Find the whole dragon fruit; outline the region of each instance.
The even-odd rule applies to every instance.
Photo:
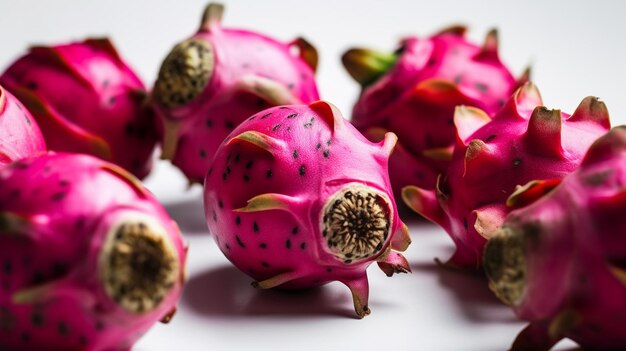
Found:
[[[119,165],[140,178],[146,177],[151,168],[153,155],[157,140],[154,115],[147,102],[147,92],[137,76],[126,64],[108,39],[88,39],[84,41],[50,47],[34,47],[25,55],[12,64],[0,78],[0,82],[22,102],[34,116],[40,126],[49,149],[55,151],[90,154]]]
[[[158,320],[167,321],[173,315],[183,284],[186,252],[179,230],[154,197],[131,175],[119,167],[88,155],[54,153],[17,161],[0,169],[0,284],[0,350],[129,350],[132,344]]]
[[[184,173],[191,182],[203,182],[213,156],[220,144],[237,125],[253,114],[271,106],[314,102],[319,98],[313,74],[318,62],[316,49],[301,37],[289,43],[282,43],[260,34],[248,31],[221,28],[223,5],[212,3],[206,7],[199,31],[190,38],[176,45],[163,62],[153,92],[154,104],[163,128],[163,149],[162,158],[168,159]]]
[[[609,116],[605,105],[596,98],[586,97],[571,116],[556,110],[549,110],[543,106],[539,92],[533,84],[527,83],[517,91],[504,107],[492,120],[480,109],[462,106],[456,108],[454,123],[457,130],[457,141],[452,162],[447,172],[440,177],[435,190],[422,189],[414,186],[404,187],[402,195],[406,204],[420,214],[443,227],[455,242],[456,250],[449,263],[460,268],[476,268],[480,266],[484,244],[502,223],[507,212],[507,198],[516,190],[516,186],[525,184],[533,180],[543,180],[563,177],[577,168],[589,146],[609,129]]]
[[[205,209],[208,226],[222,252],[238,268],[257,280],[253,285],[262,288],[305,288],[324,284],[331,281],[342,281],[352,292],[355,310],[359,318],[369,314],[366,268],[375,260],[387,275],[410,271],[407,261],[398,251],[404,251],[410,243],[407,227],[399,219],[395,202],[391,194],[386,162],[397,138],[389,132],[381,144],[370,143],[343,118],[333,105],[320,101],[308,105],[294,105],[271,108],[254,115],[234,130],[218,150],[207,176],[205,184]]]
[[[562,338],[570,338],[587,350],[622,350],[626,343],[626,230],[626,125],[615,128],[594,143],[584,158],[579,169],[564,178],[560,184],[550,192],[554,185],[539,181],[519,189],[509,200],[514,203],[523,202],[531,204],[508,215],[504,224],[486,244],[484,259],[484,267],[490,280],[490,287],[502,301],[512,306],[518,316],[530,322],[513,343],[513,350],[548,350]],[[549,194],[537,200],[538,195],[549,191]]]
[[[452,122],[455,106],[460,105],[479,107],[491,116],[497,112],[516,89],[528,79],[529,73],[528,69],[520,79],[516,80],[501,62],[498,55],[498,40],[496,30],[490,30],[482,47],[469,42],[464,37],[465,27],[456,26],[425,39],[410,37],[404,39],[395,53],[382,53],[367,49],[352,49],[343,54],[343,62],[349,74],[362,85],[363,90],[354,107],[352,121],[357,128],[372,140],[378,141],[385,131],[391,131],[397,134],[399,140],[396,149],[390,158],[390,176],[394,192],[399,196],[401,188],[407,185],[415,185],[428,189],[434,189],[438,174],[445,172],[449,164],[455,140],[455,128]]]
[[[44,153],[46,149],[45,141],[37,124],[31,115],[23,105],[10,93],[0,86],[0,167],[22,158],[39,155]]]

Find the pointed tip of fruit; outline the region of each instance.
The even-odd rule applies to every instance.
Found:
[[[313,72],[316,72],[318,66],[319,58],[318,52],[316,48],[308,41],[302,37],[297,37],[291,44],[298,48],[300,58],[311,68]]]
[[[282,142],[266,134],[260,132],[254,131],[246,131],[233,137],[225,143],[226,145],[230,145],[238,143],[245,143],[253,146],[263,151],[268,153],[273,156],[276,154],[277,150],[282,149]]]
[[[562,114],[557,108],[551,110],[543,106],[538,106],[533,110],[528,123],[528,128],[524,137],[530,150],[535,153],[553,157],[560,157],[564,154],[561,142]]]
[[[592,122],[608,130],[610,127],[610,119],[608,110],[604,102],[597,97],[589,96],[583,99],[575,111],[569,119],[569,121],[587,121]]]
[[[371,84],[377,80],[395,65],[397,58],[395,54],[391,53],[381,52],[369,49],[359,48],[354,48],[345,52],[342,56],[342,62],[349,75],[363,87],[365,87]]]
[[[246,206],[232,210],[235,212],[256,212],[272,210],[277,210],[290,211],[297,202],[297,200],[293,198],[286,195],[279,194],[273,193],[268,193],[264,194],[258,195],[248,200]]]
[[[223,17],[224,10],[225,8],[223,4],[219,3],[215,3],[211,2],[206,6],[201,20],[200,31],[210,31],[220,25]]]
[[[491,121],[491,119],[487,114],[487,113],[478,108],[460,105],[455,108],[453,119],[457,134],[458,139],[465,144],[468,139],[478,130]]]
[[[329,102],[323,100],[319,100],[309,104],[309,108],[316,112],[331,128],[334,132],[337,129],[342,127],[344,123],[344,119],[343,116],[337,107],[333,104]]]
[[[599,138],[591,145],[583,159],[581,166],[585,166],[594,163],[603,161],[618,154],[622,154],[626,153],[626,125],[618,126],[613,128],[608,132]]]
[[[517,80],[517,86],[520,87],[531,80],[532,72],[532,66],[530,65],[528,65],[524,70],[520,76]]]
[[[448,35],[452,35],[460,37],[464,37],[468,29],[467,26],[460,24],[455,24],[444,28],[437,32],[434,36]]]
[[[498,49],[499,45],[498,32],[495,28],[489,31],[486,36],[483,44],[479,52],[476,57],[479,60],[498,60]]]

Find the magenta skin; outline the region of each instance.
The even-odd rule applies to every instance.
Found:
[[[2,268],[0,278],[3,287],[0,291],[0,348],[13,350],[126,350],[157,321],[169,319],[181,294],[184,272],[186,249],[177,226],[154,197],[131,175],[119,167],[88,155],[50,153],[39,157],[19,160],[0,169],[0,252]],[[104,243],[120,233],[107,234],[119,223],[131,223],[137,219],[151,228],[160,228],[160,240],[168,246],[175,258],[175,281],[160,301],[153,309],[142,312],[131,311],[118,304],[105,289],[102,273]],[[143,264],[138,260],[137,268]]]
[[[0,86],[0,167],[17,160],[28,157],[40,155],[46,152],[46,145],[38,125],[25,107],[10,93]]]
[[[512,306],[517,315],[530,323],[513,344],[513,350],[548,350],[563,338],[570,338],[586,350],[619,350],[626,345],[626,247],[626,221],[623,214],[626,210],[626,125],[613,129],[594,143],[584,158],[579,169],[564,178],[561,183],[550,192],[526,207],[512,212],[508,215],[503,227],[488,244],[485,255],[485,266],[493,290],[501,297],[498,287],[503,269],[519,271],[523,286],[517,299],[503,299]],[[509,265],[513,252],[520,257],[519,264]],[[520,192],[517,197],[528,196]]]
[[[365,138],[329,103],[321,101],[308,105],[294,105],[271,108],[254,115],[234,130],[218,150],[207,176],[205,184],[205,209],[208,226],[222,252],[236,267],[256,280],[255,285],[262,288],[277,287],[291,289],[308,288],[339,280],[352,290],[356,311],[360,318],[369,314],[366,268],[375,260],[387,275],[410,271],[408,264],[399,251],[404,251],[410,243],[407,229],[398,216],[397,208],[392,196],[387,170],[387,161],[396,139],[392,133],[388,133],[383,143],[372,143]],[[334,233],[324,234],[325,208],[327,202],[334,202],[334,194],[348,187],[366,189],[379,195],[387,201],[388,223],[388,237],[370,257],[359,259],[338,259],[331,251],[325,240]]]
[[[475,269],[480,267],[484,245],[495,229],[499,227],[510,209],[507,205],[507,198],[520,186],[534,180],[560,179],[577,168],[589,146],[610,128],[609,116],[604,104],[591,97],[584,99],[572,116],[557,110],[549,110],[544,107],[538,90],[533,84],[527,83],[518,90],[503,108],[490,120],[487,114],[475,108],[461,106],[455,111],[454,123],[457,130],[457,141],[452,161],[446,173],[439,177],[436,190],[422,189],[414,186],[404,187],[403,194],[404,202],[421,215],[443,227],[454,241],[456,251],[448,263],[458,268]]]
[[[437,176],[445,171],[449,165],[456,134],[452,121],[455,107],[461,105],[478,107],[491,116],[497,112],[516,89],[528,79],[528,71],[517,81],[501,61],[498,54],[497,32],[493,30],[488,34],[483,47],[467,41],[464,36],[465,27],[454,27],[427,38],[408,37],[400,43],[400,47],[392,57],[393,64],[372,83],[363,84],[363,90],[353,109],[352,124],[374,141],[379,140],[371,135],[370,129],[378,128],[398,134],[399,147],[405,151],[391,157],[398,160],[390,163],[390,174],[395,194],[400,195],[401,188],[407,185],[415,185],[428,189],[434,189]],[[344,64],[348,69],[359,64],[359,49],[353,49],[344,55]]]
[[[198,40],[209,44],[213,59],[210,78],[201,92],[191,100],[181,105],[172,107],[163,106],[157,97],[154,105],[162,125],[163,151],[162,158],[171,160],[173,164],[181,170],[191,182],[202,183],[209,167],[212,157],[225,138],[240,123],[253,114],[272,106],[287,104],[309,103],[319,99],[314,73],[317,62],[317,55],[314,48],[300,38],[286,44],[256,32],[237,29],[221,28],[221,5],[210,4],[207,9],[199,31],[188,40]]]
[[[35,47],[11,65],[0,78],[0,82],[22,102],[34,116],[42,130],[49,149],[54,151],[90,154],[119,165],[140,178],[146,177],[152,166],[152,157],[157,140],[153,113],[146,102],[147,92],[141,81],[122,59],[109,39],[88,39],[81,42],[44,47]]]

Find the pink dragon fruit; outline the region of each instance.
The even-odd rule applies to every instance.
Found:
[[[163,62],[153,92],[156,110],[163,127],[163,149],[162,158],[169,159],[193,182],[203,182],[214,153],[225,138],[240,123],[253,114],[271,106],[312,102],[319,99],[314,77],[314,71],[317,65],[317,51],[301,37],[289,43],[282,43],[260,34],[242,30],[225,29],[220,26],[224,6],[212,3],[206,8],[199,31],[192,37],[176,45]]]
[[[337,280],[345,284],[352,292],[356,312],[359,318],[369,314],[366,268],[375,260],[387,275],[410,271],[407,261],[398,251],[404,251],[410,243],[407,228],[398,217],[396,205],[391,195],[386,162],[397,138],[389,132],[381,144],[371,143],[352,127],[331,104],[319,101],[308,105],[294,105],[271,108],[254,115],[234,130],[218,150],[208,172],[205,184],[205,209],[208,226],[220,249],[235,266],[257,280],[253,285],[262,288],[306,288]]]
[[[452,162],[447,172],[440,177],[435,190],[426,190],[414,186],[404,187],[402,195],[406,204],[420,214],[443,227],[452,238],[457,250],[448,263],[461,268],[479,268],[485,242],[502,223],[508,210],[506,200],[515,190],[517,185],[525,184],[530,181],[560,178],[576,169],[592,142],[607,131],[610,124],[605,104],[592,97],[585,98],[571,117],[557,110],[549,110],[543,106],[539,92],[533,84],[527,83],[517,91],[505,106],[492,120],[482,110],[464,106],[457,107],[454,117],[454,123],[457,130],[457,141]]]
[[[536,202],[510,213],[502,227],[492,236],[485,248],[484,265],[492,289],[501,300],[513,307],[518,316],[531,322],[513,343],[513,350],[548,350],[562,338],[570,338],[587,350],[622,350],[626,344],[626,243],[626,221],[624,217],[626,210],[626,125],[615,128],[594,143],[584,158],[579,169],[564,178],[559,186],[538,181],[521,188],[508,199],[511,204]],[[537,195],[545,192],[549,194],[537,200]]]
[[[515,80],[509,71],[501,62],[498,55],[497,30],[490,31],[482,47],[473,44],[464,39],[465,27],[457,26],[445,30],[427,39],[410,37],[403,40],[394,54],[382,53],[367,49],[351,49],[344,54],[343,63],[350,75],[363,86],[363,90],[354,108],[352,121],[357,128],[372,140],[378,141],[387,129],[397,134],[399,139],[398,145],[390,159],[390,176],[394,192],[399,196],[401,188],[407,185],[416,185],[428,189],[434,189],[438,174],[445,172],[449,164],[455,139],[455,130],[452,122],[455,105],[466,105],[481,108],[490,116],[496,113],[516,89],[529,78],[528,69],[519,80]]]
[[[0,169],[0,283],[0,349],[19,350],[127,350],[157,320],[168,321],[173,314],[184,280],[185,248],[178,228],[153,196],[131,175],[119,167],[88,155],[51,153],[39,157],[17,161]]]
[[[44,153],[46,149],[45,142],[38,126],[26,108],[11,94],[0,86],[0,167],[22,158],[39,155]]]
[[[88,39],[82,42],[48,47],[32,47],[30,52],[13,63],[0,78],[0,82],[22,102],[34,116],[40,126],[49,150],[90,154],[119,165],[142,179],[149,173],[152,165],[152,157],[157,141],[154,114],[149,107],[145,88],[137,76],[124,62],[108,39]]]

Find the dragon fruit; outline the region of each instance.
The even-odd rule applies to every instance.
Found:
[[[0,306],[0,350],[126,350],[158,320],[167,321],[173,314],[184,280],[185,248],[178,228],[153,196],[129,173],[117,166],[88,155],[51,153],[39,157],[19,160],[0,169]],[[105,190],[96,194],[93,190]]]
[[[449,164],[455,140],[455,130],[452,122],[455,106],[464,105],[481,108],[490,116],[496,113],[516,89],[529,79],[528,69],[517,81],[501,62],[498,55],[497,30],[490,30],[482,47],[469,42],[464,38],[465,28],[457,25],[426,39],[411,37],[404,39],[395,53],[384,53],[366,49],[352,49],[343,54],[343,62],[348,72],[363,88],[361,95],[354,107],[352,121],[356,127],[373,141],[378,141],[386,130],[397,134],[399,142],[390,159],[390,176],[394,192],[398,197],[403,186],[412,185],[434,190],[438,174],[445,172]]]
[[[251,115],[271,106],[314,102],[319,99],[314,74],[318,59],[316,49],[304,39],[299,38],[289,43],[282,43],[268,37],[249,31],[221,28],[223,5],[212,3],[207,6],[198,32],[190,38],[176,45],[163,62],[153,92],[154,105],[162,125],[163,159],[168,159],[184,173],[191,182],[203,182],[213,156],[221,143],[234,128]]]
[[[54,151],[90,154],[119,165],[140,178],[146,177],[151,168],[153,155],[157,140],[154,114],[147,103],[147,92],[137,76],[124,62],[109,39],[88,39],[84,41],[50,47],[32,47],[30,52],[13,63],[0,78],[0,82],[22,102],[34,116],[40,126],[49,149]]]
[[[592,142],[607,131],[610,125],[608,113],[605,104],[593,97],[586,97],[571,116],[556,110],[550,110],[544,107],[538,90],[533,84],[527,83],[517,91],[504,107],[491,121],[486,113],[476,108],[463,106],[457,107],[454,117],[454,123],[457,130],[457,141],[452,162],[447,172],[440,177],[435,190],[423,189],[413,186],[404,187],[402,195],[406,204],[420,214],[443,227],[452,238],[456,246],[456,251],[448,263],[460,268],[480,268],[483,248],[486,241],[502,223],[507,212],[507,198],[516,190],[516,186],[535,180],[561,178],[576,169]]]
[[[39,155],[44,153],[46,149],[45,142],[38,126],[31,115],[23,105],[11,94],[0,86],[0,167],[22,158]]]
[[[520,188],[508,200],[515,205],[521,202],[529,205],[509,213],[504,224],[486,244],[484,259],[484,267],[490,280],[490,287],[502,301],[512,306],[518,316],[531,322],[513,343],[513,350],[548,350],[562,338],[570,338],[587,350],[622,350],[626,344],[626,238],[626,221],[623,215],[626,209],[626,125],[615,128],[594,143],[584,158],[579,169],[564,178],[558,186],[539,181]]]
[[[391,195],[387,169],[388,156],[397,140],[393,133],[388,133],[382,143],[371,143],[346,121],[332,104],[322,101],[307,105],[294,105],[271,108],[252,116],[233,131],[218,150],[208,172],[205,184],[205,209],[208,226],[222,252],[235,266],[255,279],[254,286],[261,288],[305,288],[321,285],[331,281],[341,281],[352,291],[355,311],[360,318],[369,314],[367,268],[374,260],[387,275],[410,271],[407,261],[398,251],[405,251],[410,242],[407,228],[398,217],[396,205]]]

